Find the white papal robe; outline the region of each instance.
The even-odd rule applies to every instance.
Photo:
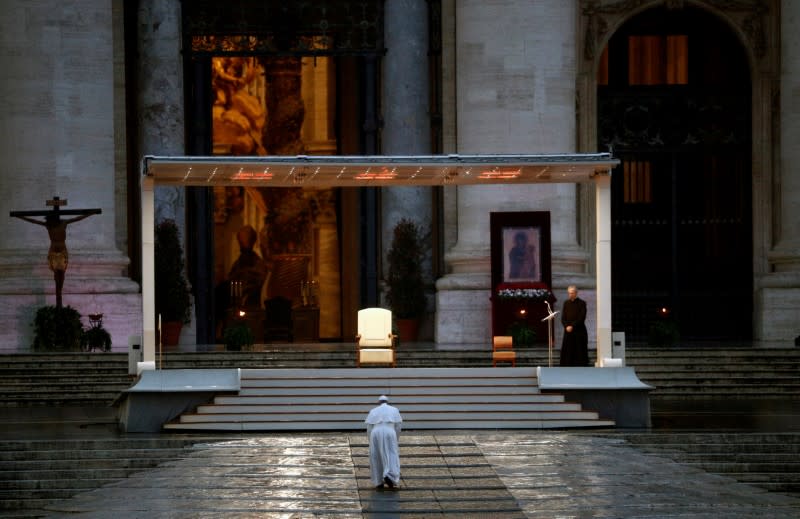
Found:
[[[371,473],[371,482],[376,486],[383,484],[386,476],[396,485],[399,484],[400,476],[399,445],[398,439],[401,431],[402,418],[398,409],[385,403],[383,403],[371,410],[366,419]]]

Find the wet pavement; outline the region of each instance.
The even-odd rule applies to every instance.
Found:
[[[674,462],[667,457],[640,452],[610,431],[507,431],[409,432],[401,436],[401,482],[397,490],[374,490],[369,480],[366,434],[322,433],[273,434],[198,438],[193,450],[182,458],[48,507],[46,517],[114,518],[299,518],[322,517],[355,518],[430,518],[435,517],[484,518],[800,518],[800,498],[774,493]]]
[[[800,518],[800,496],[773,492],[701,470],[695,465],[677,462],[666,453],[651,453],[627,443],[623,436],[670,431],[800,432],[800,404],[796,401],[735,401],[653,402],[654,428],[649,430],[405,431],[401,437],[402,482],[397,490],[375,490],[369,481],[367,434],[346,432],[227,435],[154,434],[147,437],[192,439],[193,447],[180,458],[30,513],[27,517],[128,519],[251,518],[432,518],[437,517],[502,518]],[[18,440],[140,438],[146,435],[122,435],[116,429],[115,409],[54,409],[0,410],[0,438]]]

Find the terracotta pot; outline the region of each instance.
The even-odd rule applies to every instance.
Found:
[[[401,342],[414,342],[418,340],[419,323],[419,319],[401,319],[399,318],[395,320],[400,343]]]
[[[172,321],[170,322],[163,322],[161,326],[161,343],[163,347],[173,347],[178,344],[183,323],[180,321]]]

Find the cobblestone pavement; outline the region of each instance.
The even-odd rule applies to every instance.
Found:
[[[763,490],[673,462],[665,457],[642,453],[621,440],[584,431],[448,432],[405,432],[401,437],[402,481],[397,490],[375,490],[369,481],[366,434],[306,433],[239,436],[209,440],[200,438],[189,456],[50,506],[49,517],[109,518],[118,519],[141,518],[391,518],[431,518],[435,517],[484,518],[800,518],[800,499]]]

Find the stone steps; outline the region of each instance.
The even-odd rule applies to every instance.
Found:
[[[757,486],[772,491],[800,493],[800,433],[718,432],[704,432],[629,434],[622,432],[618,434],[642,451],[666,456],[684,465],[692,466],[704,471],[729,476],[739,481]]]
[[[800,383],[796,375],[800,370],[800,348],[762,349],[740,346],[654,348],[637,346],[627,348],[627,365],[634,367],[640,380],[655,387],[651,398],[775,398],[800,397]],[[3,355],[3,366],[0,370],[0,391],[5,397],[0,403],[0,407],[73,406],[109,406],[122,390],[130,386],[133,380],[128,373],[127,353],[61,353],[57,354],[17,354]],[[246,367],[269,369],[310,368],[350,368],[354,366],[354,347],[350,344],[323,344],[300,344],[260,345],[255,347],[261,351],[227,352],[218,350],[203,352],[164,352],[158,360],[165,369]],[[433,345],[402,345],[398,350],[398,366],[413,368],[454,367],[482,367],[491,365],[491,352],[487,349],[458,350],[438,349]],[[548,352],[544,346],[517,348],[518,367],[548,366]],[[557,364],[557,349],[553,356]]]
[[[71,407],[102,407],[111,405],[120,393],[131,385],[133,379],[128,373],[128,354],[112,353],[54,353],[52,354],[11,354],[2,356],[2,368],[0,368],[0,392],[3,396],[0,407],[7,408],[50,407],[54,406]]]
[[[0,440],[0,517],[13,517],[12,511],[21,511],[18,517],[33,517],[22,512],[26,510],[41,509],[50,504],[70,497],[79,492],[92,489],[127,478],[131,475],[183,457],[197,441],[196,439],[148,438],[138,439],[115,438],[88,440]]]
[[[164,426],[165,430],[238,431],[316,430],[362,430],[365,410],[375,405],[377,394],[384,393],[403,410],[404,429],[531,429],[593,427],[614,427],[614,421],[600,419],[596,412],[581,409],[580,405],[564,401],[563,395],[543,395],[538,391],[535,368],[413,368],[285,369],[241,369],[241,390],[235,395],[219,395],[210,404],[197,406],[194,412],[186,413]]]
[[[781,376],[800,362],[800,349],[762,350],[753,351],[748,348],[678,348],[672,349],[628,347],[627,364],[634,367],[642,380],[657,387],[651,396],[654,404],[668,400],[684,402],[681,407],[695,409],[700,401],[713,410],[719,402],[747,397],[756,400],[767,398],[800,400],[800,391],[771,376],[770,371]],[[115,449],[131,440],[116,438],[111,441],[112,447],[99,440],[0,442],[0,473],[8,477],[0,479],[0,511],[41,508],[47,504],[86,489],[119,480],[93,470],[81,471],[82,459],[96,466],[98,458],[108,461],[105,469],[129,475],[143,469],[131,467],[131,459],[149,459],[154,465],[181,457],[184,445],[201,440],[196,435],[189,439],[178,439],[168,435],[151,440],[156,443],[147,447],[144,439],[137,441],[136,454]],[[798,435],[715,434],[715,441],[709,441],[705,435],[675,434],[672,439],[649,432],[638,434],[624,432],[626,438],[650,438],[640,446],[706,470],[712,470],[772,491],[799,492],[796,468]],[[21,395],[9,400],[5,384],[22,371],[32,371],[23,376],[37,378],[34,369],[43,376],[84,375],[98,383],[119,377],[118,385],[130,386],[126,354],[95,353],[91,354],[24,354],[4,355],[0,378],[1,407],[20,407],[107,406],[118,394],[92,386],[69,396],[59,392]],[[353,368],[354,355],[349,346],[339,351],[336,346],[320,345],[332,351],[315,351],[316,346],[306,346],[307,351],[287,352],[285,347],[265,352],[164,353],[163,361],[167,368],[236,367],[338,367]],[[489,366],[489,351],[458,352],[409,349],[398,354],[399,367],[435,367],[438,361],[447,366],[462,362],[465,366]],[[31,469],[45,465],[47,461],[75,460],[67,478],[54,478],[52,470],[38,479],[29,479],[11,468],[23,469],[17,462],[32,459]],[[520,365],[547,365],[548,356],[545,348],[518,349]],[[757,371],[764,371],[763,385],[745,383]],[[455,406],[460,403],[454,395],[444,395],[442,401]],[[333,398],[341,404],[355,404],[361,400],[342,401],[340,397]],[[62,465],[54,465],[59,473],[67,469]],[[297,405],[303,405],[302,398],[297,396]],[[712,414],[709,419],[724,423]],[[734,427],[741,422],[730,420]],[[262,395],[251,398],[270,399]]]

